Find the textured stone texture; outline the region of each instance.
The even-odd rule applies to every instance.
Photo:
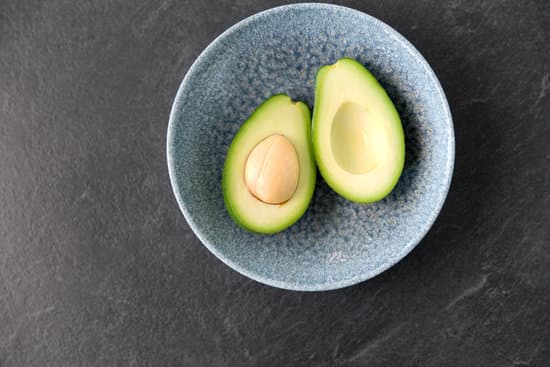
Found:
[[[423,1],[345,2],[390,24],[416,45],[433,67],[443,85],[453,113],[457,143],[455,172],[447,203],[430,233],[407,258],[380,276],[354,287],[326,293],[297,293],[267,287],[243,277],[222,264],[192,235],[177,207],[170,188],[165,159],[165,137],[168,112],[179,82],[199,52],[228,26],[277,2],[231,1],[211,3],[175,1],[143,2],[126,0],[105,2],[1,1],[0,10],[0,366],[86,366],[145,365],[240,366],[252,365],[441,366],[546,366],[549,360],[550,298],[550,144],[550,48],[550,7],[546,1]]]

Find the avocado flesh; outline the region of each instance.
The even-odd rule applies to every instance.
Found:
[[[399,116],[392,102],[385,91],[371,73],[355,60],[344,58],[334,64],[322,67],[317,74],[313,118],[312,136],[314,152],[319,170],[326,182],[339,194],[349,200],[361,203],[374,202],[380,200],[390,193],[397,183],[403,169],[405,156],[405,147],[403,130]]]
[[[312,197],[315,185],[316,175],[315,163],[311,143],[311,122],[309,109],[303,102],[293,102],[288,95],[276,95],[271,97],[258,107],[245,123],[241,127],[235,136],[228,151],[224,167],[222,183],[225,205],[230,216],[237,224],[250,231],[258,233],[275,233],[285,229],[297,221],[306,210]],[[299,175],[296,190],[289,200],[281,204],[271,204],[261,201],[251,193],[245,182],[245,166],[249,155],[259,142],[275,134],[280,134],[290,141],[297,153],[299,165]]]

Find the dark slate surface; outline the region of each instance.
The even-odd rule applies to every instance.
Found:
[[[388,22],[413,42],[432,64],[447,94],[454,115],[457,144],[456,168],[452,188],[442,213],[426,239],[404,261],[371,281],[346,289],[324,293],[299,293],[274,289],[247,279],[224,266],[200,244],[179,212],[169,184],[165,158],[165,136],[169,110],[178,85],[193,60],[211,40],[229,26],[255,12],[277,5],[275,1],[207,1],[1,1],[0,11],[0,366],[299,366],[548,366],[550,353],[550,4],[546,1],[373,1],[345,3]]]

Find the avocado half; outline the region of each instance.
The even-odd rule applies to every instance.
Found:
[[[305,212],[311,200],[314,191],[316,178],[316,170],[311,141],[311,116],[309,108],[303,102],[294,102],[288,95],[280,94],[271,97],[258,107],[241,127],[235,136],[229,148],[224,166],[222,184],[225,204],[230,217],[238,224],[249,231],[267,234],[282,231],[297,221]],[[250,192],[245,181],[245,168],[249,155],[256,146],[267,138],[276,134],[283,136],[292,144],[298,157],[299,171],[297,186],[292,196],[285,202],[278,204],[270,204],[260,200]]]
[[[315,157],[320,173],[331,188],[346,199],[360,203],[368,203],[380,200],[390,193],[397,183],[403,169],[405,157],[405,146],[403,128],[398,114],[390,98],[372,74],[361,64],[353,59],[343,58],[333,64],[322,67],[317,73],[313,116],[312,139]]]

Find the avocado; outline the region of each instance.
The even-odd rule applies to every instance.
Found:
[[[349,58],[344,58],[331,65],[324,66],[318,71],[316,80],[312,135],[314,153],[320,173],[331,188],[346,199],[360,203],[368,203],[380,200],[390,193],[398,181],[403,169],[405,156],[404,134],[400,118],[392,102],[383,88],[369,71],[361,63]]]
[[[229,148],[224,165],[222,183],[225,204],[230,217],[238,224],[249,231],[268,234],[282,231],[297,221],[307,209],[315,188],[316,174],[315,162],[311,142],[311,117],[309,108],[303,102],[293,102],[289,96],[280,94],[271,97],[258,107],[239,129]]]

